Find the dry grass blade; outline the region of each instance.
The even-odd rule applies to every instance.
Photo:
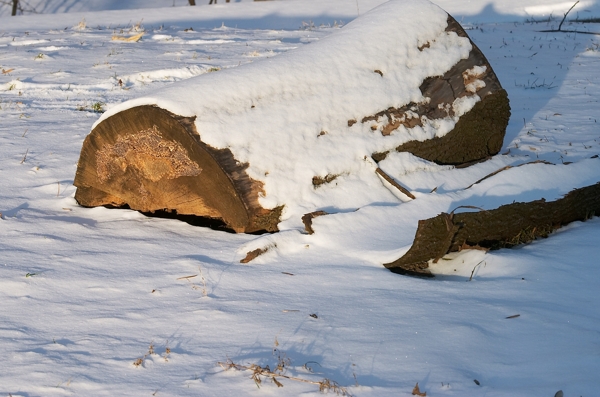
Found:
[[[28,147],[26,151],[26,152],[23,158],[20,163],[21,164],[23,164],[26,160],[28,152]]]
[[[480,207],[468,205],[463,205],[455,208],[450,212],[450,214],[454,214],[455,211],[462,208],[467,209],[477,209],[481,211],[486,211],[486,210]]]
[[[197,275],[184,276],[177,278],[177,280],[188,279],[197,277],[199,275],[195,274]]]
[[[480,262],[476,265],[474,267],[471,274],[469,280],[467,281],[471,281],[473,277],[474,273],[478,266],[479,266],[483,263],[485,262],[483,261]]]
[[[263,367],[256,364],[245,365],[237,364],[230,359],[224,362],[218,362],[217,364],[226,371],[232,369],[240,371],[252,371],[251,378],[259,388],[262,383],[262,377],[269,378],[279,387],[285,386],[277,379],[283,379],[316,385],[318,385],[321,392],[327,392],[332,391],[338,395],[352,397],[349,391],[345,387],[341,387],[338,383],[329,379],[324,379],[320,381],[313,381],[308,379],[286,375],[282,373],[284,365],[282,364],[280,355],[280,361],[275,371],[273,371],[267,366]]]
[[[503,171],[513,168],[516,168],[513,166],[509,165],[504,167],[503,167],[493,172],[478,180],[472,184],[468,186],[465,190],[470,188],[475,185],[480,183],[485,180]],[[516,167],[520,167],[525,165],[536,164],[542,164],[555,165],[555,164],[547,161],[541,160],[536,160],[534,161],[529,162],[521,164],[520,164]]]
[[[144,32],[143,32],[136,35],[129,37],[118,36],[116,35],[112,36],[112,40],[115,41],[134,42],[136,42],[140,40],[144,34]]]
[[[417,382],[414,388],[413,387],[412,395],[420,396],[422,397],[426,397],[427,395],[427,393],[426,392],[422,392],[420,391],[418,383]]]

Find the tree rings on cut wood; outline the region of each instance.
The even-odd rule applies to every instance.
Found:
[[[403,257],[383,265],[394,273],[432,277],[428,268],[430,259],[436,261],[449,252],[456,252],[467,247],[495,249],[509,247],[529,242],[539,237],[546,237],[554,230],[573,221],[584,221],[595,215],[600,214],[600,182],[593,185],[573,190],[562,198],[548,203],[543,199],[530,202],[515,203],[502,206],[494,210],[453,214],[443,213],[433,218],[419,221],[413,244]]]
[[[74,184],[77,188],[75,198],[82,206],[126,206],[144,212],[166,211],[184,215],[192,215],[223,220],[228,227],[237,232],[276,231],[281,209],[265,210],[258,204],[258,196],[262,191],[262,184],[250,179],[244,171],[246,166],[237,162],[228,149],[215,149],[203,143],[195,130],[192,118],[182,118],[160,108],[152,106],[140,106],[117,113],[98,125],[84,140]]]

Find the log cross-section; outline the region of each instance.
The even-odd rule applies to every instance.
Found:
[[[183,215],[193,215],[223,220],[228,227],[237,232],[276,231],[280,209],[266,210],[258,204],[258,196],[262,190],[261,183],[250,179],[244,171],[245,166],[238,163],[228,149],[215,149],[201,142],[193,124],[193,119],[178,117],[162,109],[152,106],[139,106],[119,113],[111,117],[109,122],[100,123],[85,140],[82,150],[74,183],[78,187],[75,198],[81,204],[89,207],[102,205],[125,206],[144,212],[167,211]]]

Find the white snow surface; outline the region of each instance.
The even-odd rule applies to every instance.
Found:
[[[106,12],[96,2],[49,0],[40,14],[0,18],[0,342],[4,356],[0,364],[0,394],[8,396],[321,396],[317,385],[281,378],[282,388],[265,378],[258,389],[249,371],[224,370],[217,362],[276,367],[278,354],[289,359],[285,374],[317,382],[325,378],[336,382],[354,396],[410,396],[416,383],[429,396],[553,396],[561,389],[565,396],[596,396],[600,387],[600,304],[598,295],[600,219],[574,223],[545,238],[516,248],[488,252],[468,251],[447,256],[431,267],[437,278],[427,281],[393,274],[381,266],[408,251],[419,221],[465,205],[491,209],[513,201],[554,200],[575,188],[600,182],[600,74],[600,35],[540,31],[556,28],[572,3],[560,1],[439,1],[439,5],[461,21],[475,44],[483,51],[510,97],[512,112],[501,155],[465,169],[441,167],[400,152],[388,157],[379,166],[416,196],[411,202],[377,179],[358,199],[346,197],[355,183],[362,183],[362,171],[344,176],[337,188],[320,187],[316,193],[340,196],[327,211],[335,214],[314,218],[314,235],[303,234],[292,217],[283,232],[270,235],[236,235],[190,225],[176,220],[149,218],[133,211],[77,206],[72,185],[82,141],[101,116],[92,109],[112,108],[197,76],[237,75],[236,67],[258,71],[275,63],[276,57],[308,53],[313,45],[335,40],[358,14],[363,15],[383,1],[301,0],[232,3],[210,6],[131,9],[142,2],[105,1]],[[600,33],[600,24],[580,20],[600,16],[598,2],[580,1],[562,29]],[[271,249],[248,264],[239,263],[249,250],[267,247]],[[143,31],[145,35],[137,44],[110,40],[113,35],[129,36]],[[498,170],[543,159],[556,165],[534,163],[508,169],[478,183],[473,183]],[[79,6],[62,15],[59,4]],[[143,2],[156,8],[160,0]]]
[[[364,15],[320,41],[275,57],[182,81],[145,96],[117,105],[105,113],[94,126],[121,111],[140,105],[155,105],[181,116],[196,116],[195,124],[203,142],[213,147],[230,149],[237,161],[247,164],[249,177],[264,182],[264,195],[258,199],[264,208],[284,206],[281,229],[300,226],[303,214],[327,207],[356,208],[376,202],[388,201],[392,197],[375,172],[377,165],[370,159],[371,153],[391,151],[409,140],[424,140],[442,136],[451,131],[459,117],[471,109],[480,98],[475,95],[455,103],[456,116],[408,129],[402,126],[389,136],[371,130],[372,123],[357,123],[349,127],[349,119],[359,120],[386,109],[425,101],[418,86],[428,77],[442,75],[459,61],[467,58],[472,47],[468,39],[446,31],[447,13],[429,1],[417,0],[391,0]],[[316,189],[312,182],[314,176],[326,177],[328,175],[339,176],[332,185]],[[426,43],[430,47],[419,50]]]

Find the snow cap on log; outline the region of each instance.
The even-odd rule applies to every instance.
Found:
[[[219,219],[238,232],[273,231],[284,228],[301,227],[301,216],[314,210],[356,208],[374,203],[397,200],[376,171],[390,158],[403,151],[438,164],[457,165],[484,159],[499,152],[510,113],[507,96],[488,62],[453,17],[427,0],[390,0],[319,41],[271,58],[181,81],[146,96],[114,106],[98,120],[83,145],[75,181],[77,201],[83,206],[113,205],[151,212],[161,210]]]

